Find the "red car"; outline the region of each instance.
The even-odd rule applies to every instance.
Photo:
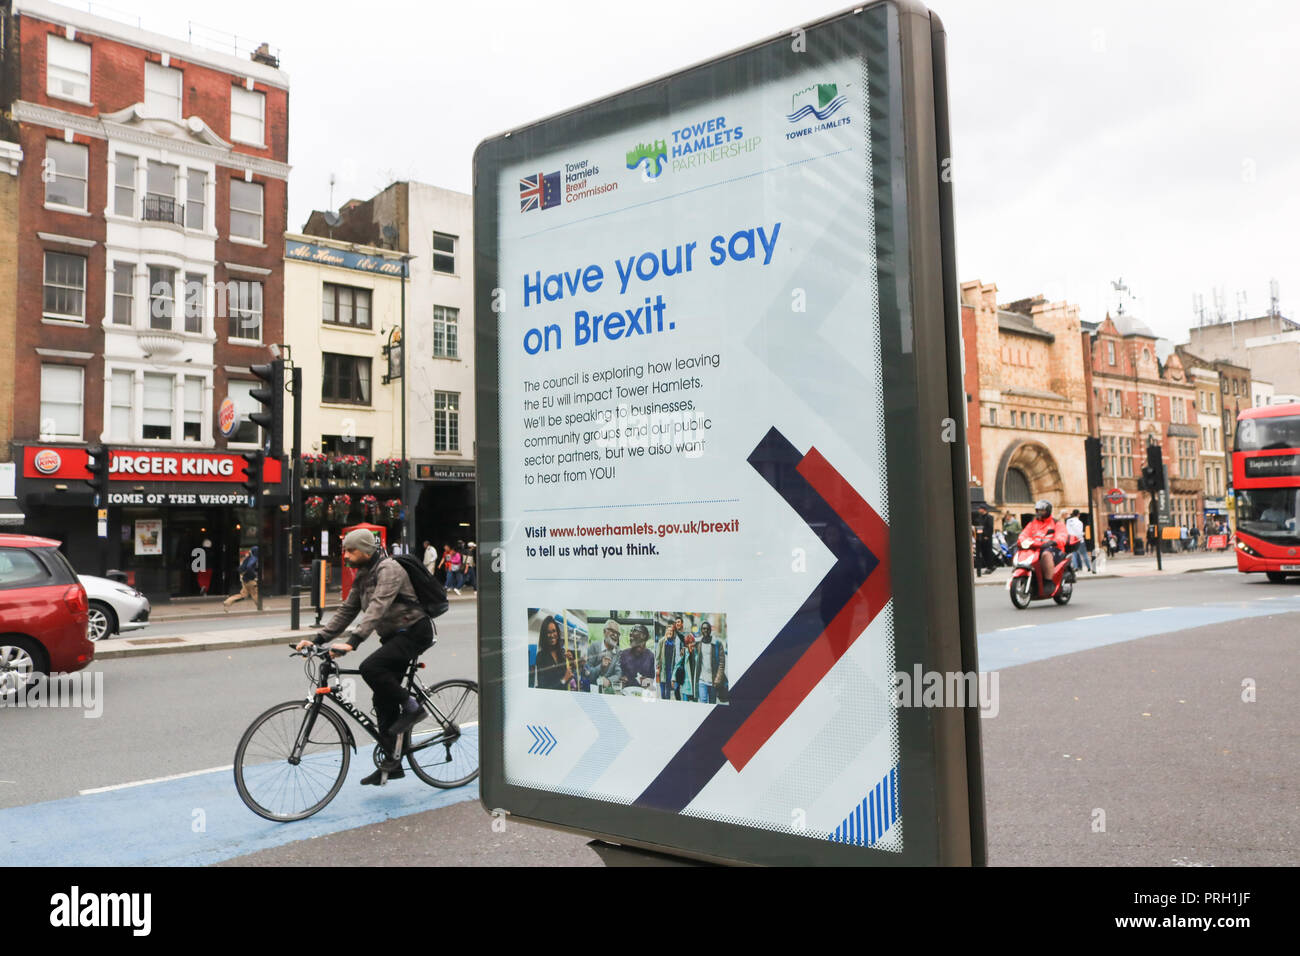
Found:
[[[0,694],[23,688],[33,673],[65,673],[83,669],[93,660],[94,645],[88,638],[88,601],[86,593],[70,563],[58,550],[59,541],[25,535],[0,534]]]

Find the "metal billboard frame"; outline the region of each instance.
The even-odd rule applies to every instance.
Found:
[[[873,111],[871,147],[875,199],[889,496],[892,521],[905,532],[889,536],[897,660],[941,672],[978,672],[969,537],[968,464],[947,124],[945,36],[939,19],[915,0],[884,0],[828,16],[803,27],[807,51],[790,60],[792,34],[783,34],[485,140],[474,156],[474,222],[478,504],[480,521],[479,662],[483,694],[480,730],[483,807],[519,819],[616,843],[695,859],[731,863],[853,865],[983,865],[986,861],[983,780],[978,706],[899,709],[901,801],[908,827],[903,852],[887,852],[648,808],[512,785],[505,782],[502,685],[502,591],[492,552],[520,531],[502,526],[498,327],[496,321],[499,175],[502,168],[635,123],[660,120],[670,87],[674,111],[746,88],[746,81],[856,51],[883,57],[888,66],[888,83],[875,71],[866,107]]]

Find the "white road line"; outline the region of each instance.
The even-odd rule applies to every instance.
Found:
[[[1171,606],[1160,606],[1162,607],[1157,607],[1142,609],[1144,613],[1145,612],[1157,611],[1170,610],[1174,608]]]
[[[84,789],[79,791],[79,795],[86,795],[124,789],[161,782],[213,773],[226,772],[233,770],[233,765],[224,766],[182,773],[96,788]]]
[[[1002,628],[997,630],[997,632],[1003,632],[1031,628],[1037,626],[1032,624],[1018,626]]]
[[[1088,620],[1112,616],[1112,612],[1084,616],[1073,619],[1079,621],[1084,620]]]

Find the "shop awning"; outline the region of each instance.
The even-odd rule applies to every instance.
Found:
[[[15,526],[22,525],[27,518],[19,506],[16,498],[0,498],[0,526]]]

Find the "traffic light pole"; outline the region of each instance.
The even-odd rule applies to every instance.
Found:
[[[291,579],[291,630],[300,630],[301,574],[301,540],[303,513],[302,468],[301,464],[302,390],[302,369],[296,365],[292,368],[291,387],[293,398],[292,476],[291,487],[291,522],[289,571]]]

